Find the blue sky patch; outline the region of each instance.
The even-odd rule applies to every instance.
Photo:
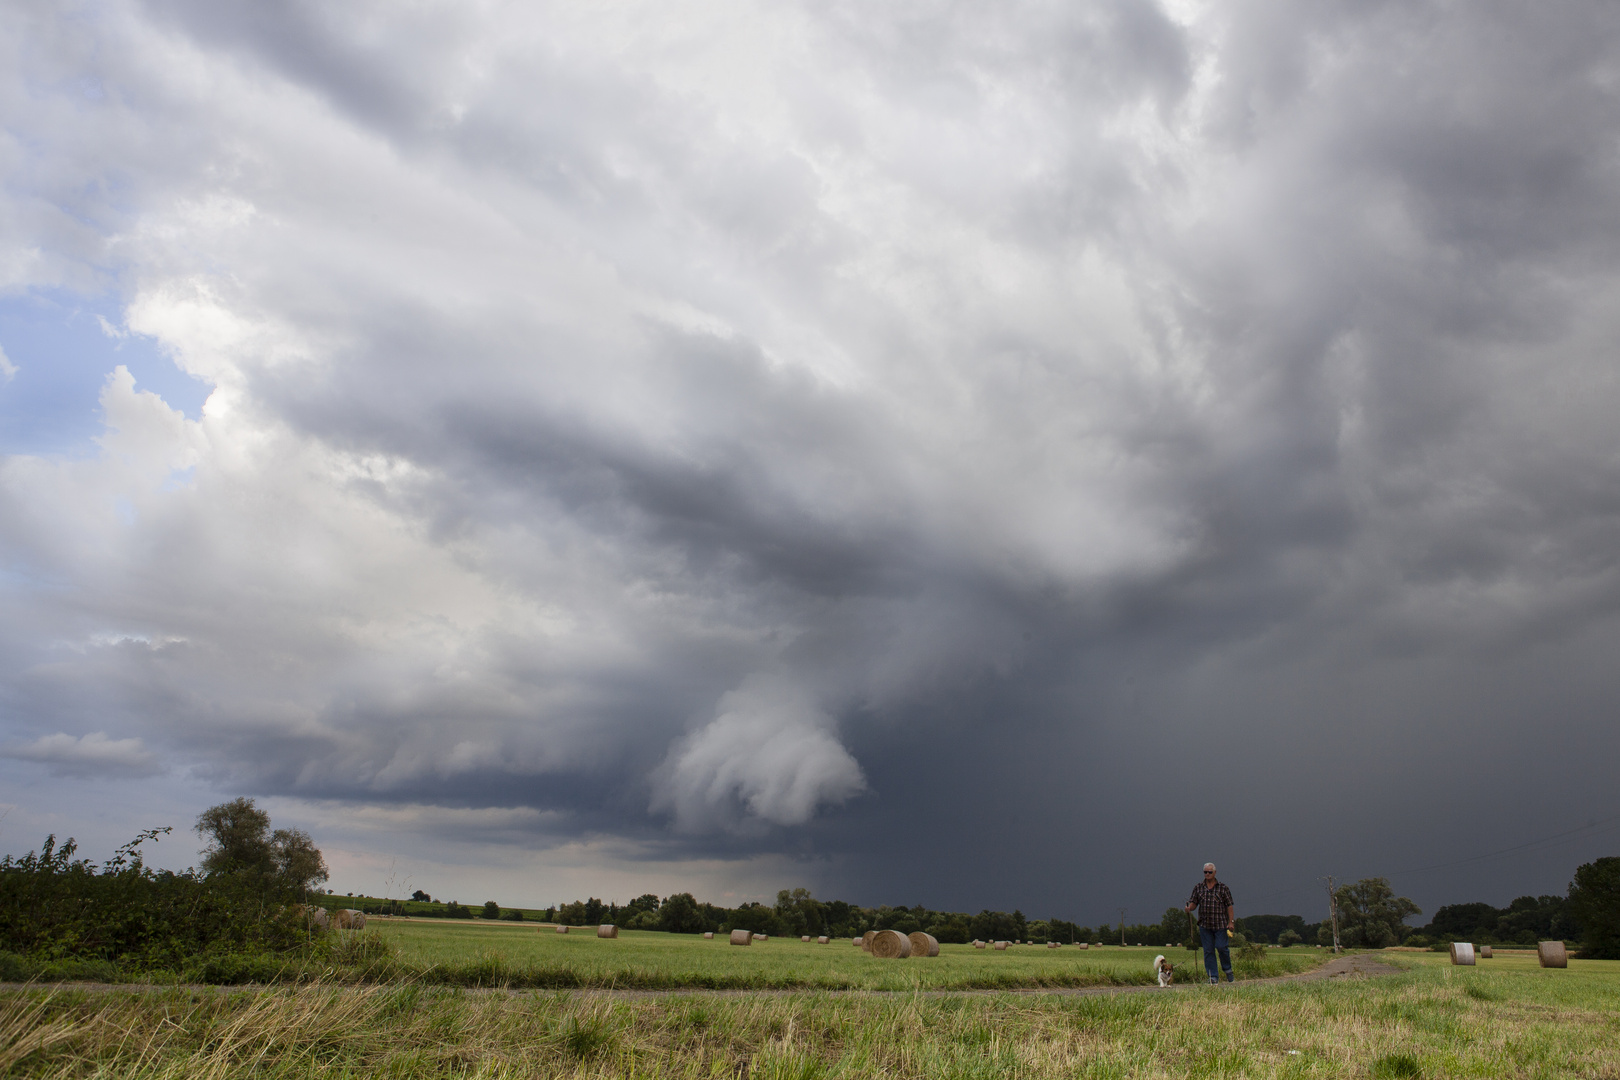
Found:
[[[0,297],[0,346],[15,372],[8,379],[0,374],[0,454],[82,455],[93,451],[92,439],[101,433],[105,423],[98,399],[107,376],[121,363],[131,371],[138,390],[152,391],[189,418],[197,420],[212,386],[181,371],[152,338],[137,334],[109,335],[101,323],[122,330],[122,313],[114,296],[85,297],[61,289]]]

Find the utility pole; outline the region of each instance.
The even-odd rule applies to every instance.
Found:
[[[1118,909],[1120,916],[1120,921],[1121,944],[1123,947],[1126,943],[1125,938],[1125,921],[1126,909],[1122,907]]]
[[[1339,937],[1338,914],[1336,895],[1333,876],[1329,875],[1326,879],[1330,909],[1330,915],[1333,939],[1333,950],[1336,954],[1342,951]]]

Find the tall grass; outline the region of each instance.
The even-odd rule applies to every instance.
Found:
[[[21,991],[0,995],[0,1067],[27,1077],[582,1077],[915,1078],[1197,1076],[1258,1077],[1613,1076],[1620,1072],[1620,964],[1574,968],[1553,978],[1537,971],[1463,972],[1425,965],[1386,979],[1283,984],[1096,997],[1038,995],[692,994],[644,996],[554,992],[474,993],[409,983],[344,987],[321,984],[254,991]]]

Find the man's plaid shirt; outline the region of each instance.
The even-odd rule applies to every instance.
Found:
[[[1231,892],[1225,884],[1218,882],[1212,887],[1200,882],[1193,890],[1190,899],[1197,907],[1198,925],[1211,930],[1225,929],[1227,925],[1227,910],[1234,904]]]

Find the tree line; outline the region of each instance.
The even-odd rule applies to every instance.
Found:
[[[331,903],[332,894],[315,891],[329,877],[324,859],[308,834],[296,829],[272,829],[270,817],[250,799],[239,798],[202,812],[194,828],[205,840],[200,866],[179,873],[148,868],[140,848],[172,831],[168,828],[147,830],[101,866],[76,856],[76,844],[49,837],[37,853],[0,859],[0,951],[45,959],[92,957],[143,969],[172,968],[195,957],[231,953],[281,953],[311,946],[314,936],[297,905]],[[869,930],[925,931],[944,943],[1002,940],[1145,944],[1193,943],[1195,923],[1180,907],[1168,908],[1156,923],[1081,925],[1058,918],[1030,919],[1022,911],[938,912],[921,905],[868,907],[814,897],[807,888],[781,889],[774,904],[751,902],[730,908],[697,900],[691,893],[645,894],[623,905],[592,898],[530,912],[545,921],[581,927],[610,923],[629,929],[691,934],[739,929],[776,936],[857,936]],[[1421,928],[1406,923],[1421,911],[1383,878],[1367,878],[1336,890],[1340,938],[1347,947],[1419,946],[1467,939],[1481,944],[1524,945],[1547,939],[1579,940],[1585,956],[1620,959],[1620,856],[1579,866],[1566,896],[1519,897],[1501,910],[1484,903],[1446,904]],[[523,919],[525,911],[487,901],[477,910],[455,902],[438,903],[419,889],[409,901],[346,897],[341,905],[379,914],[437,915],[452,918]],[[1299,916],[1261,914],[1238,919],[1241,937],[1270,944],[1333,943],[1330,920],[1308,923]]]
[[[702,902],[685,892],[663,898],[647,893],[622,906],[594,898],[544,909],[544,920],[578,927],[610,923],[626,928],[688,933],[741,929],[778,936],[857,936],[869,930],[925,931],[944,943],[965,943],[973,939],[1142,944],[1193,944],[1196,940],[1196,922],[1179,907],[1167,908],[1158,922],[1087,926],[1059,919],[1028,919],[1023,913],[982,910],[976,915],[917,907],[863,907],[839,900],[820,901],[805,888],[779,891],[774,905],[752,902],[733,909]],[[1414,928],[1406,920],[1423,913],[1409,898],[1397,896],[1386,878],[1374,877],[1343,885],[1335,891],[1340,944],[1350,948],[1381,948],[1396,945],[1427,946],[1465,939],[1479,944],[1532,945],[1541,940],[1579,941],[1584,957],[1620,959],[1620,857],[1605,857],[1577,868],[1567,896],[1519,897],[1502,910],[1480,902],[1439,907],[1428,924]],[[1298,915],[1259,914],[1238,918],[1239,940],[1277,945],[1334,943],[1332,919],[1308,922]],[[500,916],[499,906],[489,901],[484,917]]]

